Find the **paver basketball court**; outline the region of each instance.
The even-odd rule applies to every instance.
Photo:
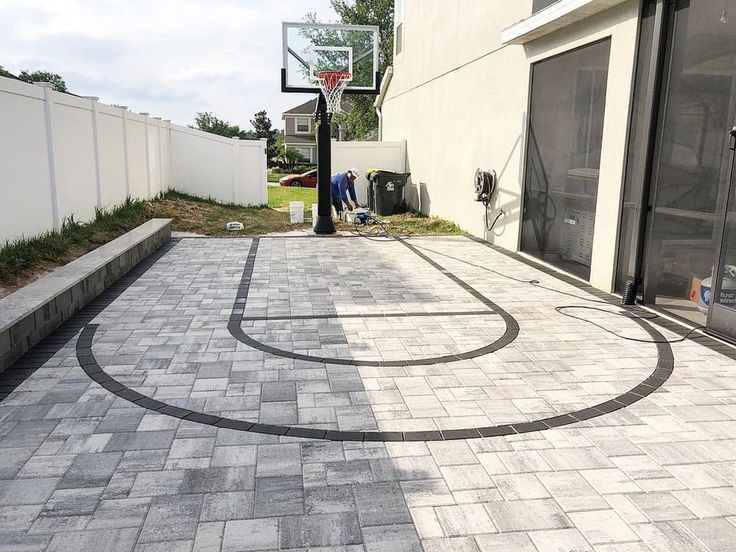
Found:
[[[560,315],[553,308],[562,304],[589,304],[616,312],[600,295],[463,236],[400,240],[341,237],[332,239],[275,237],[227,239],[187,238],[171,241],[9,370],[4,379],[24,371],[25,380],[0,403],[1,540],[19,548],[186,549],[264,550],[351,546],[356,550],[491,550],[612,549],[604,545],[624,542],[636,546],[681,543],[689,550],[705,549],[716,527],[720,536],[736,532],[729,516],[735,515],[732,359],[712,350],[706,337],[669,345],[625,341],[591,324]],[[594,311],[585,315],[619,334],[646,340],[677,339],[679,335],[653,324]]]

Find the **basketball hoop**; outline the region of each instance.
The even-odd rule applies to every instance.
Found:
[[[327,109],[329,114],[342,112],[341,103],[342,94],[348,82],[352,81],[352,75],[349,71],[327,70],[323,70],[314,72],[314,79],[319,86],[326,101]]]

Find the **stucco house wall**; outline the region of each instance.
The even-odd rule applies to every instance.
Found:
[[[595,286],[608,291],[612,288],[630,103],[639,13],[639,0],[629,0],[524,44],[502,44],[501,31],[532,15],[532,0],[445,0],[441,2],[403,0],[403,42],[400,54],[394,56],[394,73],[383,103],[383,140],[406,140],[407,163],[422,211],[453,220],[469,232],[513,251],[519,248],[531,64],[610,36],[611,46],[596,219],[590,281]],[[477,168],[497,170],[500,188],[492,208],[502,208],[505,213],[492,233],[485,232],[484,206],[473,201],[473,177]]]

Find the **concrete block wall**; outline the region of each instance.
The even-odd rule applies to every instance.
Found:
[[[27,351],[149,255],[171,237],[171,219],[153,219],[139,227],[54,271],[0,300],[0,371],[4,370]]]

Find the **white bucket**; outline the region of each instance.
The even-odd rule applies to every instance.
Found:
[[[736,306],[736,281],[724,277],[721,284],[720,299],[719,304],[731,307]],[[701,283],[698,295],[698,310],[702,313],[707,315],[712,294],[712,277],[704,279]]]
[[[289,202],[290,223],[295,224],[303,223],[304,219],[304,201],[297,201],[295,202]]]
[[[318,203],[313,203],[311,207],[312,213],[312,225],[313,229],[315,227],[317,223],[318,213]]]

